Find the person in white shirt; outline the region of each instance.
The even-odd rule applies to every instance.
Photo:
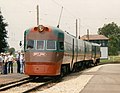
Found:
[[[24,54],[22,53],[20,53],[20,72],[21,74],[24,73]]]
[[[13,72],[13,56],[11,52],[8,56],[8,73],[10,73],[10,70],[12,74]]]
[[[19,50],[16,56],[17,66],[17,73],[20,73],[20,58],[21,52],[20,54]]]

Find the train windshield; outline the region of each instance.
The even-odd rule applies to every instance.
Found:
[[[56,45],[57,42],[53,40],[33,40],[29,39],[28,41],[27,39],[26,48],[28,50],[32,50],[30,49],[35,50],[57,50],[57,43]],[[64,44],[59,44],[61,45],[60,48],[61,49],[62,49],[63,45]]]
[[[34,40],[28,40],[27,43],[27,49],[34,49]]]
[[[56,50],[56,41],[48,40],[46,43],[46,49],[49,50]]]
[[[39,50],[43,50],[44,48],[44,41],[37,41],[37,49]]]

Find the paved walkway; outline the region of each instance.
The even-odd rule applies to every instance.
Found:
[[[90,75],[94,75],[90,81],[89,81],[85,87],[80,93],[120,93],[120,64],[110,64],[103,66],[96,72],[88,73],[84,73]]]

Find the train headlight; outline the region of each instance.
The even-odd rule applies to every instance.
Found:
[[[40,32],[44,31],[44,27],[45,28],[43,25],[39,25],[38,28],[39,33]]]
[[[41,32],[46,31],[50,31],[49,28],[42,25],[37,26],[39,27],[34,27],[34,31],[38,31]]]

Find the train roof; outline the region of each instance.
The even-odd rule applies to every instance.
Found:
[[[109,38],[108,38],[103,35],[89,35],[89,40],[109,40]],[[80,38],[83,40],[88,40],[88,35],[85,35]]]
[[[69,35],[72,37],[77,38],[75,36],[66,31],[64,31],[61,29],[57,27],[49,26],[44,26],[49,28],[55,33],[61,33]],[[36,27],[32,27],[30,28],[25,30],[25,33],[28,33]]]

